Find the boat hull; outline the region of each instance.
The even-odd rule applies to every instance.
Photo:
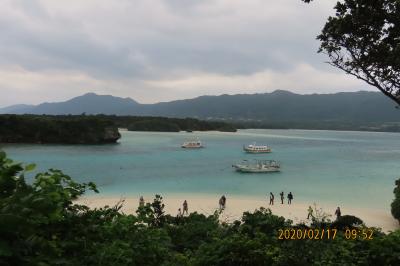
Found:
[[[271,148],[267,146],[258,146],[254,144],[253,145],[243,146],[243,150],[247,153],[257,154],[270,153],[272,152]]]
[[[205,147],[203,146],[186,146],[182,145],[181,147],[187,149],[200,149]]]
[[[271,153],[272,151],[271,149],[265,150],[260,150],[262,151],[258,150],[253,150],[245,149],[243,150],[247,153],[256,154],[260,154]]]
[[[267,173],[280,172],[280,168],[275,167],[271,167],[255,168],[242,165],[233,165],[233,166],[236,170],[236,171],[244,173]]]

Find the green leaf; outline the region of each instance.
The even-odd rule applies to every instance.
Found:
[[[29,164],[25,166],[25,170],[26,172],[33,171],[36,167],[36,165],[34,164]]]
[[[3,161],[6,157],[6,153],[4,151],[0,151],[0,161]]]

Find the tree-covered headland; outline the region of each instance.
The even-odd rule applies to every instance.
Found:
[[[92,144],[115,143],[120,137],[117,127],[110,121],[106,119],[90,116],[54,116],[22,115],[0,115],[0,143],[49,143],[72,144]]]
[[[229,223],[220,222],[218,213],[208,216],[194,212],[184,217],[175,217],[165,214],[161,196],[156,196],[153,202],[147,203],[136,211],[135,215],[124,214],[120,210],[122,205],[92,209],[75,201],[88,190],[98,192],[94,183],[81,184],[74,182],[69,176],[58,170],[50,170],[36,175],[32,182],[26,182],[25,177],[26,173],[34,169],[34,165],[24,165],[14,162],[6,157],[5,153],[0,152],[0,265],[179,265],[313,265],[398,265],[400,258],[400,230],[386,234],[375,229],[372,240],[348,237],[343,233],[346,228],[363,230],[364,226],[359,219],[353,216],[343,216],[343,219],[331,222],[323,215],[315,215],[311,225],[295,224],[291,221],[273,214],[267,209],[259,209],[252,212],[245,212],[240,220]],[[311,240],[307,239],[293,240],[282,240],[278,238],[280,229],[306,229],[308,228],[338,229],[335,239]]]
[[[126,128],[131,131],[157,131],[168,132],[191,131],[213,131],[232,132],[236,132],[236,127],[232,124],[224,122],[214,121],[206,121],[193,118],[171,118],[163,117],[129,116],[105,116],[101,115],[101,116],[114,122],[116,126]]]
[[[213,130],[235,132],[236,128],[229,124],[221,122],[208,122],[190,118],[184,119],[157,117],[112,116],[100,115],[81,115],[77,116],[69,115],[60,116],[44,115],[0,115],[0,143],[49,143],[72,144],[92,144],[115,143],[121,136],[117,128],[126,128],[132,131],[149,131],[178,132],[182,130],[193,131],[191,130],[204,131]]]

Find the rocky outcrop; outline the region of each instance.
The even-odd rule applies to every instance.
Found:
[[[102,140],[99,142],[104,143],[113,143],[117,142],[117,140],[121,138],[121,134],[119,133],[118,128],[114,127],[108,127],[106,128],[105,128]]]

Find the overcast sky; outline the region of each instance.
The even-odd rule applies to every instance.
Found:
[[[322,28],[327,17],[332,14],[335,1],[323,0],[308,5],[298,0],[64,0],[0,0],[0,106],[22,103],[38,103],[46,101],[61,101],[89,92],[132,98],[143,103],[189,98],[206,94],[210,95],[265,92],[282,89],[300,93],[322,93],[344,91],[372,90],[363,83],[337,70],[325,63],[327,56],[317,53],[319,43],[315,38]]]

